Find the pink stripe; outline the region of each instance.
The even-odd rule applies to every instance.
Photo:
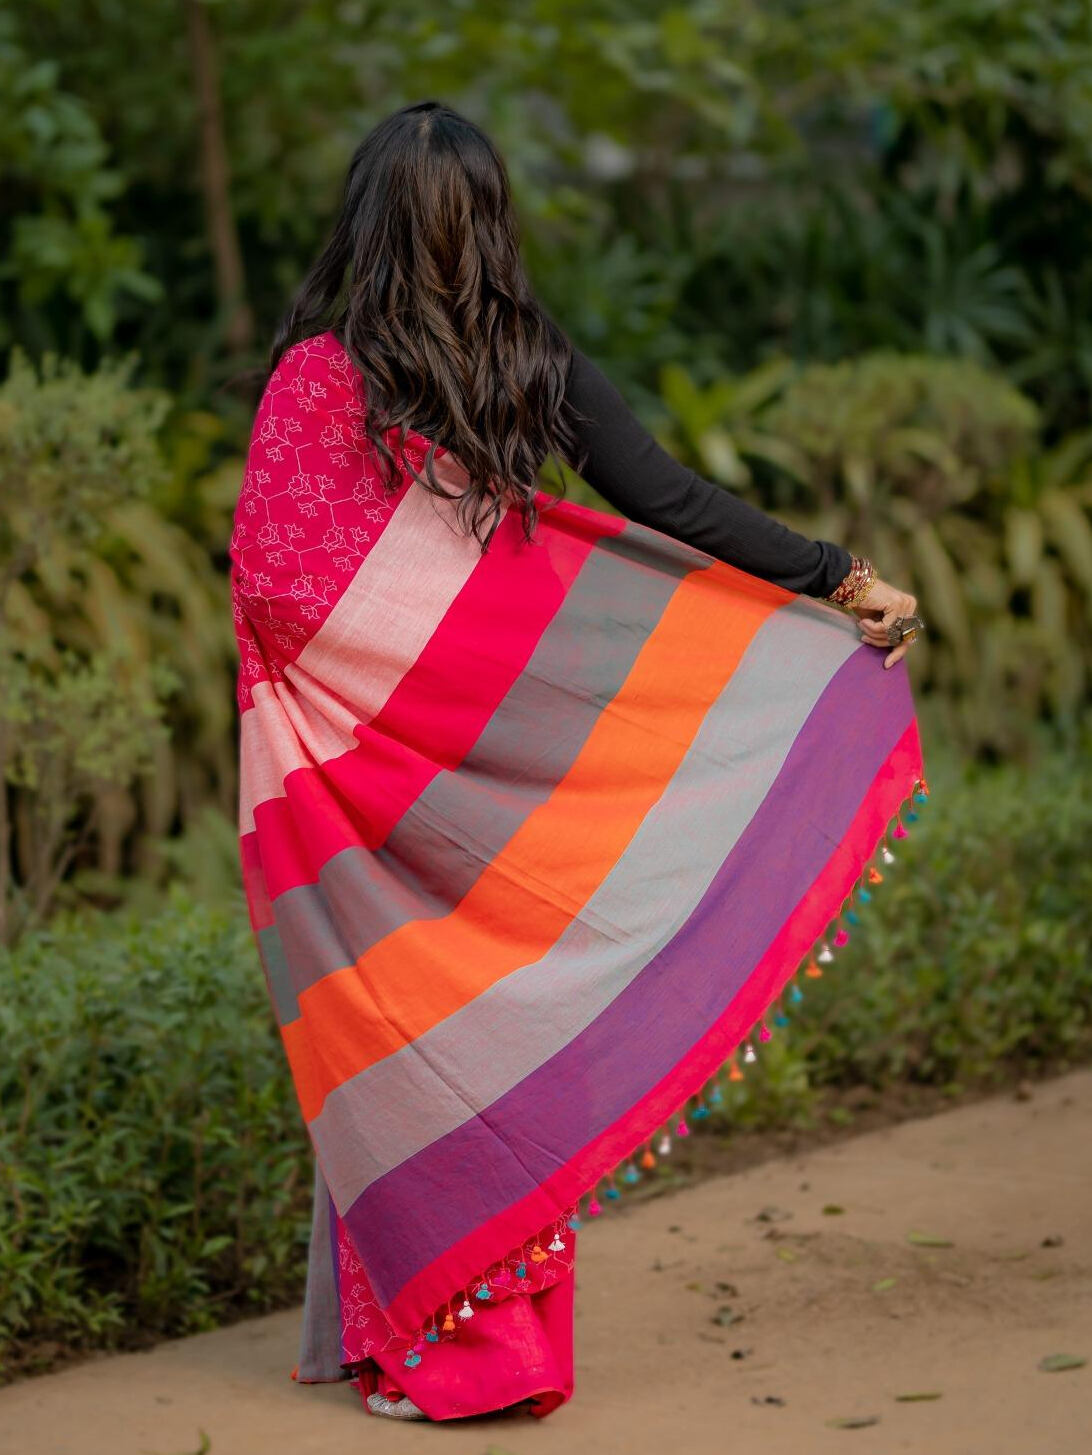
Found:
[[[480,560],[480,547],[458,527],[454,505],[417,486],[406,491],[376,542],[313,637],[284,669],[287,686],[281,685],[276,697],[252,691],[253,704],[242,713],[240,728],[241,774],[239,832],[251,832],[257,805],[283,795],[287,774],[325,760],[347,747],[355,724],[369,721],[379,713],[429,641]],[[436,461],[437,478],[449,488],[456,489],[466,476],[446,454]],[[317,708],[305,725],[292,720],[289,701],[294,693]]]
[[[644,1137],[651,1134],[715,1073],[795,975],[805,957],[839,912],[893,817],[923,772],[917,721],[911,722],[875,775],[848,830],[725,1013],[683,1060],[629,1111],[537,1189],[479,1227],[406,1283],[385,1313],[395,1327],[411,1329],[434,1310],[426,1301],[437,1285],[456,1288],[488,1267],[502,1251],[515,1246],[581,1196],[600,1177],[632,1152]]]
[[[577,530],[555,530],[529,549],[518,546],[521,521],[514,512],[502,522],[494,548],[484,556],[411,668],[373,722],[356,728],[359,746],[315,769],[302,767],[284,778],[284,796],[258,804],[255,813],[269,898],[297,885],[316,881],[320,867],[334,854],[353,845],[376,849],[438,771],[459,764],[524,666],[598,538],[622,529],[624,523],[602,515],[580,522]],[[451,661],[465,664],[452,685]]]

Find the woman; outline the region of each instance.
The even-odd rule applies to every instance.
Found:
[[[340,218],[280,329],[255,426],[231,544],[233,598],[240,651],[240,850],[251,918],[315,1157],[315,1207],[299,1380],[356,1378],[370,1413],[438,1420],[518,1407],[542,1417],[571,1396],[576,1211],[597,1215],[718,1101],[721,1066],[735,1079],[783,1014],[799,966],[814,975],[848,934],[839,917],[860,885],[883,877],[871,860],[907,798],[926,794],[906,667],[894,672],[919,626],[914,601],[841,545],[808,539],[680,466],[652,441],[604,377],[544,313],[524,278],[504,165],[482,131],[446,107],[429,102],[396,112],[366,137],[350,164]],[[548,458],[575,467],[624,517],[584,509],[536,488]]]

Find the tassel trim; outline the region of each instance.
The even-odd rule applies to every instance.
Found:
[[[920,817],[912,806],[924,804],[930,794],[925,776],[915,779],[910,793],[869,857],[837,915],[757,1023],[717,1071],[662,1124],[659,1132],[642,1139],[612,1170],[599,1179],[559,1216],[451,1296],[404,1344],[404,1363],[409,1369],[418,1366],[430,1345],[457,1337],[459,1329],[473,1319],[476,1309],[492,1299],[495,1291],[528,1293],[533,1286],[527,1275],[527,1264],[545,1262],[551,1254],[566,1250],[565,1234],[583,1226],[580,1210],[585,1201],[588,1218],[597,1218],[605,1211],[600,1195],[609,1203],[620,1200],[623,1188],[643,1181],[643,1173],[656,1169],[658,1158],[670,1156],[673,1140],[690,1136],[689,1121],[702,1121],[723,1103],[723,1081],[736,1082],[746,1079],[742,1066],[757,1062],[756,1044],[770,1041],[774,1031],[790,1024],[784,1001],[793,1007],[805,998],[798,978],[819,979],[835,957],[833,947],[841,948],[850,941],[848,925],[857,925],[861,919],[853,905],[865,905],[873,898],[870,887],[880,885],[885,877],[876,860],[888,867],[897,861],[886,840],[907,838],[907,826]]]

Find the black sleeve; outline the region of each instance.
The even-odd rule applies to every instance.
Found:
[[[810,539],[682,465],[662,448],[634,416],[614,386],[586,356],[574,348],[566,396],[585,421],[577,423],[578,447],[586,456],[581,475],[604,498],[631,519],[661,531],[741,569],[793,591],[817,597],[827,597],[851,569],[851,552],[837,543]]]

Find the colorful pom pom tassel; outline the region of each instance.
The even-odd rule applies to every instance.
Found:
[[[736,1082],[744,1080],[744,1074],[739,1065],[734,1054],[730,1061],[728,1077],[729,1081]]]
[[[888,847],[884,844],[881,855],[882,860],[885,864],[889,865],[895,862],[895,856]]]
[[[768,1042],[772,1036],[772,1032],[768,1026],[764,1023],[762,1023],[759,1032],[759,1039],[763,1042]]]
[[[468,1300],[464,1296],[464,1301],[463,1305],[458,1312],[458,1317],[463,1320],[468,1320],[474,1316],[474,1311]]]
[[[660,1156],[665,1156],[670,1154],[672,1146],[670,1136],[665,1132],[660,1139],[657,1147],[657,1151]]]
[[[893,837],[899,839],[907,837],[907,830],[900,820],[896,825],[893,831]]]
[[[810,958],[805,967],[805,975],[809,978],[821,978],[823,971],[814,956]]]
[[[848,931],[844,928],[840,928],[835,935],[833,939],[833,945],[836,947],[841,947],[848,943],[849,939]]]
[[[878,884],[883,882],[883,875],[875,866],[871,866],[868,871],[868,879],[870,884]]]
[[[601,1215],[602,1211],[602,1207],[597,1198],[593,1194],[588,1206],[588,1210],[589,1216],[594,1217]]]
[[[550,1251],[557,1253],[565,1250],[566,1245],[556,1232],[554,1238],[548,1246]]]
[[[798,985],[794,983],[791,988],[789,994],[790,1001],[795,1004],[801,1002],[804,998],[804,994],[802,990]]]
[[[833,953],[828,943],[824,941],[817,955],[817,959],[818,963],[823,964],[831,963],[834,958]]]
[[[744,1046],[743,1057],[744,1064],[753,1064],[757,1059],[757,1054],[752,1044],[749,1042]]]
[[[675,1129],[677,1137],[682,1138],[689,1136],[689,1129],[684,1118],[680,1117]]]
[[[623,1173],[623,1181],[627,1184],[631,1185],[640,1181],[640,1173],[636,1165],[631,1161],[626,1167]]]

